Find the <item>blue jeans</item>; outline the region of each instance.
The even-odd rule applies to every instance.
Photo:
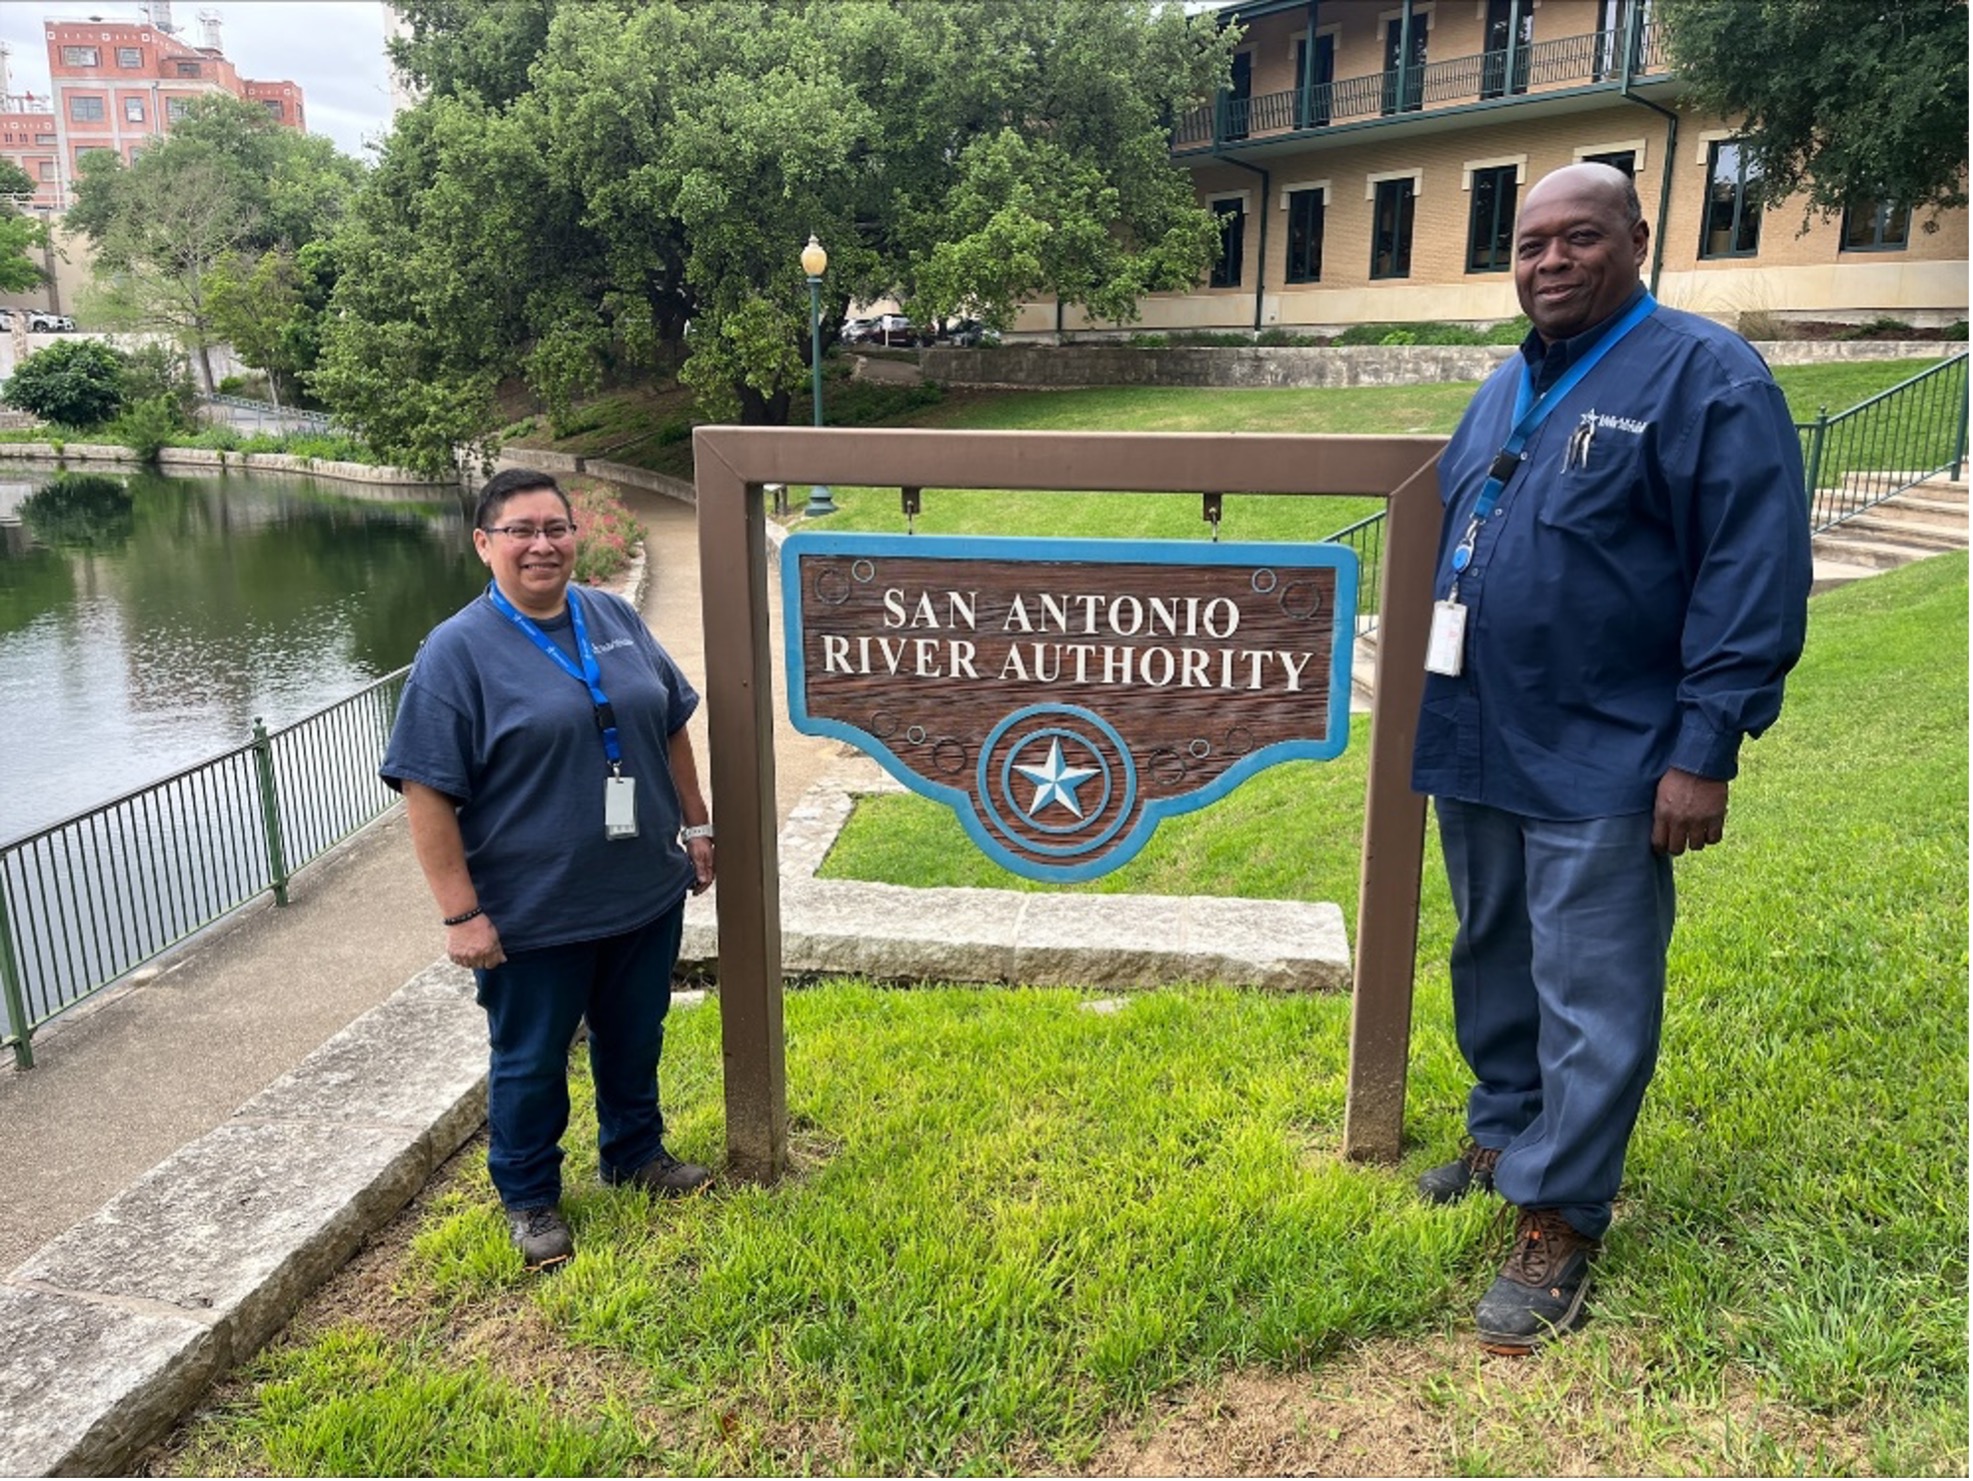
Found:
[[[1457,1041],[1477,1082],[1468,1099],[1468,1131],[1477,1144],[1503,1150],[1494,1175],[1495,1190],[1517,1207],[1557,1208],[1581,1234],[1599,1239],[1610,1222],[1610,1203],[1620,1186],[1626,1147],[1656,1063],[1675,901],[1671,860],[1650,850],[1650,813],[1558,823],[1442,798],[1434,800],[1459,927],[1450,961]]]
[[[569,1119],[567,1054],[579,1021],[586,1017],[600,1135],[599,1158],[606,1176],[634,1172],[662,1149],[663,1122],[658,1102],[657,1071],[682,929],[683,901],[642,928],[597,940],[514,953],[499,967],[476,972],[478,1000],[487,1013],[491,1050],[488,1092],[489,1172],[504,1205],[515,1210],[554,1206],[560,1199],[561,1140]]]

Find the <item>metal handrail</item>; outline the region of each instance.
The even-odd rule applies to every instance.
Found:
[[[1963,351],[1831,417],[1822,407],[1814,421],[1795,424],[1802,442],[1812,533],[1824,532],[1949,469],[1956,480],[1965,466],[1968,422],[1968,352]]]
[[[329,414],[282,406],[274,402],[228,394],[213,393],[203,399],[210,404],[228,406],[251,411],[275,419],[286,419],[325,431],[332,427],[333,419]]]
[[[0,846],[0,1048],[11,1048],[22,1068],[33,1064],[32,1035],[47,1021],[269,890],[284,905],[293,873],[390,809],[397,799],[376,777],[408,667],[273,732],[256,720],[252,740]]]
[[[1184,112],[1173,124],[1173,145],[1182,148],[1269,135],[1318,130],[1338,121],[1405,114],[1581,82],[1618,84],[1623,72],[1624,32],[1599,31],[1519,45],[1513,51],[1511,88],[1508,70],[1509,50],[1501,48],[1428,62],[1422,67],[1387,70],[1239,99],[1223,93],[1217,101]],[[1636,75],[1665,71],[1667,63],[1662,24],[1646,23],[1639,34],[1632,72]]]

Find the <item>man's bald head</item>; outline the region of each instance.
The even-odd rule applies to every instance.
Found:
[[[1633,182],[1622,172],[1604,164],[1584,162],[1563,167],[1542,178],[1528,193],[1517,221],[1514,272],[1519,302],[1543,340],[1549,343],[1584,332],[1616,312],[1636,287],[1649,235]]]
[[[1534,205],[1551,191],[1608,195],[1623,214],[1626,227],[1643,222],[1643,211],[1633,178],[1610,165],[1594,162],[1579,162],[1553,171],[1541,178],[1529,192],[1523,208]]]

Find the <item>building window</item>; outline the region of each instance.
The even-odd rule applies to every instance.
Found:
[[[165,100],[167,120],[174,122],[182,120],[187,114],[190,105],[188,99],[177,97],[170,97]]]
[[[263,99],[263,106],[272,117],[278,120],[284,119],[285,115],[284,103],[278,99]]]
[[[1757,255],[1761,212],[1749,201],[1747,189],[1750,176],[1742,146],[1735,141],[1719,141],[1709,145],[1708,190],[1699,255],[1702,259]]]
[[[1241,286],[1245,229],[1244,220],[1244,201],[1237,199],[1212,201],[1212,208],[1219,221],[1220,233],[1220,254],[1209,279],[1209,286],[1215,288],[1236,288]]]
[[[1636,154],[1634,150],[1622,150],[1603,153],[1593,153],[1582,156],[1582,162],[1603,164],[1619,170],[1628,177],[1634,179],[1636,171]]]
[[[1399,72],[1405,26],[1402,17],[1387,21],[1381,111],[1386,115],[1401,111],[1415,111],[1422,108],[1424,69],[1427,63],[1428,39],[1427,17],[1414,14],[1410,24],[1410,63]]]
[[[1497,98],[1510,91],[1518,95],[1527,91],[1530,73],[1529,60],[1533,37],[1533,13],[1529,0],[1488,0],[1485,22],[1486,47],[1480,96],[1484,99]],[[1512,36],[1513,65],[1511,78],[1507,67]]]
[[[99,49],[92,46],[66,45],[60,48],[62,64],[66,67],[76,67],[93,68],[100,65],[100,56]]]
[[[39,163],[39,178],[44,181],[52,181],[56,179],[56,173],[55,162],[51,160],[44,160]]]
[[[1415,183],[1409,177],[1377,182],[1373,218],[1373,249],[1370,273],[1372,280],[1409,277],[1415,201]]]
[[[105,119],[105,100],[98,96],[75,96],[70,99],[70,117],[73,122],[99,122]]]
[[[1325,200],[1325,192],[1319,188],[1292,192],[1288,195],[1287,248],[1286,280],[1291,283],[1318,282],[1321,277]]]
[[[54,145],[57,141],[57,136],[53,133],[35,133],[34,142],[38,145]]]
[[[124,69],[140,69],[143,64],[143,53],[139,47],[117,47],[116,52],[117,67]]]
[[[141,97],[130,96],[123,99],[123,110],[125,121],[139,123],[145,122],[145,111],[143,101]]]
[[[1845,210],[1842,224],[1841,251],[1870,251],[1903,250],[1908,244],[1910,215],[1908,207],[1889,201],[1855,202]]]
[[[176,64],[176,75],[180,77],[195,78],[201,76],[201,67],[198,62],[180,61]]]
[[[1517,187],[1517,168],[1514,164],[1473,170],[1472,174],[1467,273],[1504,272],[1512,269],[1514,222]]]

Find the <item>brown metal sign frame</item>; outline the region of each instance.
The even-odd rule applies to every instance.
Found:
[[[771,1182],[788,1168],[771,648],[763,486],[802,483],[950,490],[1001,489],[1048,491],[1384,497],[1389,506],[1379,588],[1378,674],[1373,701],[1343,1151],[1352,1158],[1395,1159],[1401,1147],[1423,846],[1424,799],[1409,788],[1440,516],[1435,469],[1444,438],[1418,437],[743,428],[701,426],[694,434],[712,792],[719,826],[718,972],[729,1165],[737,1176]]]

